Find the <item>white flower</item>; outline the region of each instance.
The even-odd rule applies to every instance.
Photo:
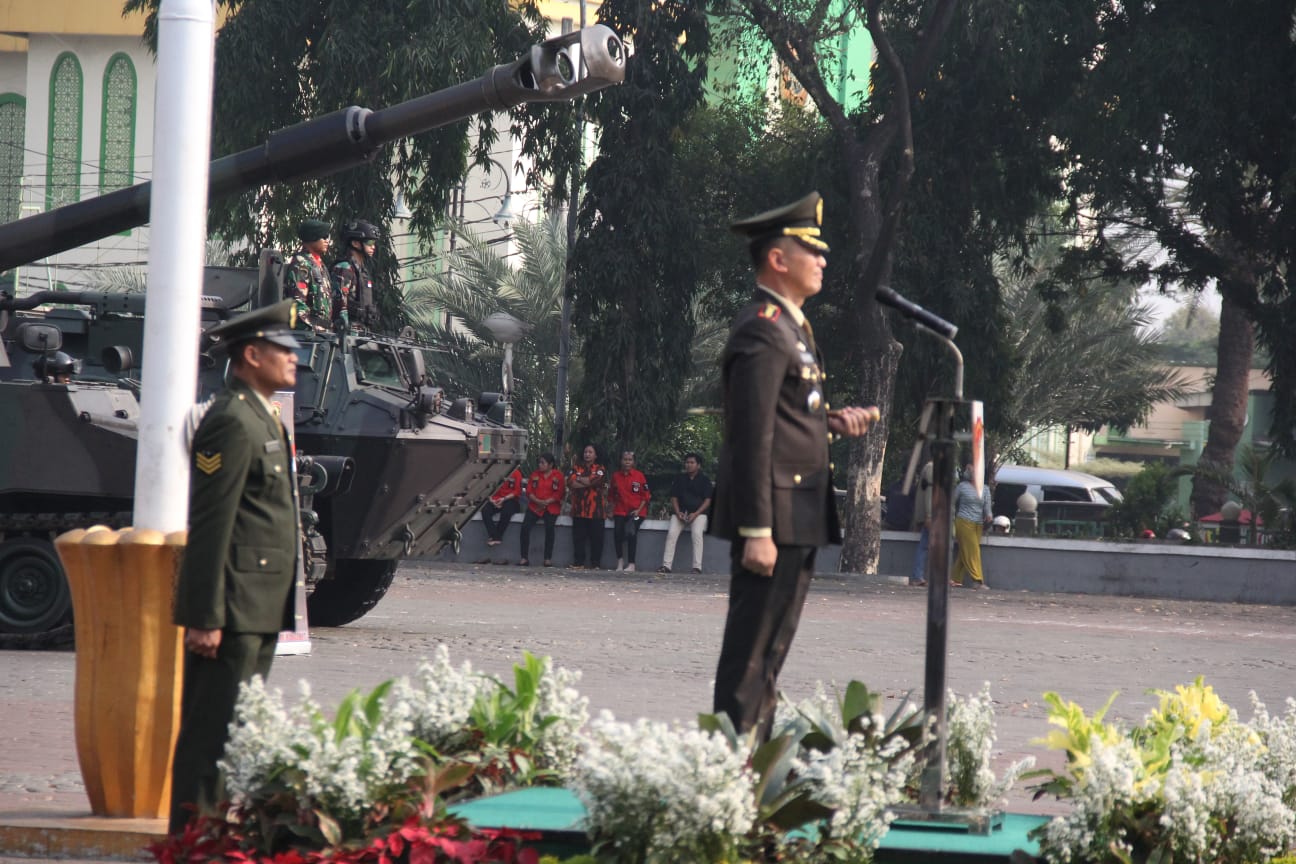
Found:
[[[464,744],[464,734],[472,707],[479,693],[498,686],[494,680],[473,671],[471,664],[465,661],[457,670],[450,664],[448,647],[439,644],[431,661],[426,660],[419,666],[413,683],[403,678],[394,683],[389,699],[408,705],[414,736],[441,752],[452,753]]]
[[[580,680],[581,672],[553,666],[551,659],[547,657],[543,659],[545,673],[538,684],[537,716],[553,718],[539,737],[534,754],[538,767],[557,771],[560,776],[567,776],[574,766],[582,745],[580,734],[588,722],[588,699],[580,695],[575,686]]]
[[[979,694],[965,698],[950,690],[947,697],[947,766],[945,787],[941,792],[947,796],[952,788],[957,790],[957,803],[972,806],[986,806],[994,804],[1005,796],[1021,773],[1033,766],[1034,758],[1023,759],[1010,766],[1002,779],[997,779],[991,767],[994,745],[996,741],[994,708],[989,682],[985,682]]]
[[[1106,859],[1109,846],[1129,850],[1129,845],[1122,830],[1113,826],[1112,816],[1118,809],[1128,810],[1146,798],[1137,782],[1145,775],[1139,752],[1128,739],[1122,738],[1113,745],[1103,743],[1096,735],[1091,741],[1091,763],[1085,771],[1084,780],[1070,800],[1074,808],[1069,814],[1055,818],[1046,827],[1041,842],[1041,851],[1051,863]]]
[[[620,723],[606,710],[595,720],[573,773],[573,789],[586,805],[589,832],[610,841],[626,856],[648,861],[705,860],[751,829],[756,814],[753,791],[754,779],[742,755],[735,753],[720,735],[644,720],[632,724]]]
[[[298,748],[310,734],[309,727],[301,723],[298,716],[289,714],[284,704],[282,693],[278,688],[268,692],[260,675],[241,685],[224,755],[218,765],[225,774],[227,791],[236,804],[249,798],[286,769],[297,766]]]
[[[906,779],[913,761],[912,753],[897,757],[907,743],[899,737],[890,738],[879,748],[872,747],[863,736],[852,734],[828,752],[809,750],[794,762],[794,770],[800,781],[813,786],[812,798],[835,811],[830,821],[830,830],[835,837],[846,838],[869,848],[877,848],[893,817],[886,808],[903,800]]]

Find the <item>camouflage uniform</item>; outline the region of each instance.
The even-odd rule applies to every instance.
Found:
[[[303,246],[287,261],[285,281],[285,299],[292,299],[296,305],[298,327],[304,329],[315,327],[326,328],[330,326],[333,316],[333,285],[321,259]]]

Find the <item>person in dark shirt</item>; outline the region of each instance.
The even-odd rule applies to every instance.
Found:
[[[672,569],[677,542],[681,532],[686,526],[690,529],[692,537],[692,573],[702,573],[704,541],[707,524],[707,512],[711,505],[714,484],[701,472],[701,457],[693,452],[685,457],[685,471],[676,477],[672,485],[671,496],[672,511],[660,573],[669,573]]]

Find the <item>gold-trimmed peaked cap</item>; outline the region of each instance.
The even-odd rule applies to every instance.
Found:
[[[294,300],[286,300],[269,306],[253,310],[221,323],[207,331],[205,335],[213,340],[219,348],[228,348],[255,339],[261,339],[282,347],[296,349],[302,346],[293,336],[293,328],[296,322],[296,308]]]
[[[820,239],[822,222],[823,201],[819,193],[814,191],[795,202],[733,223],[730,227],[733,232],[747,237],[749,244],[755,244],[779,237],[787,236],[792,237],[815,252],[828,252],[830,246]]]

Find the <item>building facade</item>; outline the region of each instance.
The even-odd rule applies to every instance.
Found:
[[[41,2],[0,5],[0,174],[0,221],[10,221],[150,179],[152,163],[154,63],[142,40],[143,15],[121,16],[119,5],[98,0],[45,0]],[[52,288],[93,288],[97,271],[126,264],[143,264],[147,257],[147,227],[119,234],[23,268],[11,276],[21,293]]]

